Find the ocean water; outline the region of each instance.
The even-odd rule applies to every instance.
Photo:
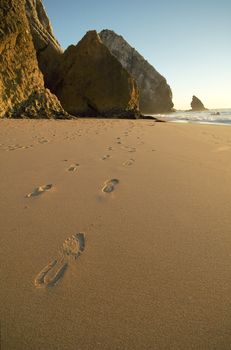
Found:
[[[169,114],[161,114],[155,115],[155,117],[159,117],[164,120],[172,122],[191,123],[210,124],[227,125],[231,125],[231,108],[229,109],[213,109],[201,112],[193,112],[177,111],[173,113]]]

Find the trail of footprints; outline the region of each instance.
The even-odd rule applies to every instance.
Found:
[[[35,135],[36,136],[32,136],[32,138],[34,142],[33,144],[26,145],[18,144],[20,143],[5,145],[7,144],[0,143],[0,150],[9,151],[13,151],[17,150],[28,149],[33,147],[39,144],[46,144],[50,142],[51,142],[51,140],[43,136]],[[65,139],[74,140],[76,135],[78,136],[82,136],[81,134],[77,133],[78,134],[74,133],[67,136],[66,135]],[[54,132],[51,136],[52,138],[56,137],[56,135]]]
[[[39,272],[34,281],[34,285],[38,288],[42,288],[51,287],[55,286],[64,275],[70,265],[76,263],[74,262],[78,259],[85,249],[85,233],[78,233],[65,240],[62,245],[58,258],[53,260],[49,263]]]
[[[45,184],[47,185],[42,185],[36,188],[30,193],[25,196],[28,198],[33,197],[37,197],[49,191],[53,188],[53,184]],[[115,179],[107,180],[104,184],[104,185],[102,189],[102,192],[106,193],[110,193],[114,191],[116,186],[119,184],[119,180],[114,178]],[[75,172],[78,168],[80,166],[79,163],[74,163],[69,166],[66,170],[66,171],[71,172]],[[132,166],[136,159],[130,158],[123,163],[123,166],[127,167]],[[136,148],[128,146],[124,146],[125,149],[129,152],[135,152]],[[106,154],[100,159],[106,161],[107,160],[111,158],[111,154]],[[108,150],[112,151],[113,150],[112,146],[108,146]],[[69,160],[65,159],[64,158],[63,162],[67,162]],[[120,137],[118,137],[117,140],[120,140]]]
[[[0,144],[0,148],[3,150],[8,151],[13,151],[32,148],[37,144],[22,145],[17,143],[18,144],[9,144],[11,145]],[[37,143],[42,144],[48,143],[49,141],[49,140],[43,137],[39,138],[35,137],[37,138]]]
[[[69,266],[75,263],[75,262],[85,250],[85,233],[78,233],[68,238],[64,241],[60,250],[58,258],[51,261],[38,273],[34,280],[35,287],[40,288],[47,288],[54,287],[61,279],[67,271]],[[120,181],[116,177],[105,182],[102,188],[102,192],[106,194],[110,194],[115,190],[118,185]],[[30,193],[26,196],[27,198],[39,196],[51,190],[53,186],[52,184],[46,184],[48,185],[43,185],[36,188]],[[69,172],[75,172],[80,164],[76,163],[70,165],[66,170]],[[130,166],[136,161],[132,158],[123,163],[124,166]],[[126,147],[128,152],[134,152],[136,148]],[[108,160],[111,156],[107,154],[100,159],[105,160]],[[110,151],[114,150],[111,146],[107,148]],[[69,161],[66,159],[62,161]]]
[[[0,145],[1,147],[2,145],[2,149],[6,151],[12,151],[24,149],[28,149],[33,147],[33,144],[29,145],[22,145],[18,144],[6,145],[6,146],[3,144]]]
[[[26,195],[27,198],[40,196],[46,192],[50,191],[53,187],[53,185],[51,184],[45,184],[47,185],[43,185],[36,188],[30,193]],[[110,193],[114,191],[116,186],[120,183],[118,179],[112,179],[105,182],[103,188],[102,187],[102,192],[106,193]],[[71,172],[75,172],[78,168],[80,166],[79,163],[74,163],[69,166],[66,170],[66,171]],[[130,158],[123,163],[123,166],[128,167],[133,165],[136,159]],[[128,146],[124,146],[122,147],[128,151],[126,152],[133,152],[137,151],[135,147]],[[106,161],[107,160],[111,158],[111,154],[106,154],[100,159]],[[112,151],[113,150],[113,146],[109,146],[107,150]],[[117,136],[117,141],[120,143],[121,138]],[[46,139],[42,138],[41,137],[40,141],[47,141]],[[62,161],[66,162],[69,160],[65,159]],[[128,134],[126,131],[125,135]]]
[[[60,250],[58,258],[54,259],[45,266],[37,275],[34,280],[34,284],[37,288],[41,288],[52,287],[56,285],[64,275],[70,265],[75,263],[75,262],[85,250],[85,233],[78,233],[68,238],[64,241]],[[101,191],[106,194],[110,194],[115,190],[119,183],[119,180],[115,178],[105,181]],[[47,184],[38,187],[34,189],[31,193],[27,194],[27,198],[39,196],[49,191],[53,188],[53,184]],[[16,150],[16,149],[33,147],[33,145],[23,146],[18,144],[14,145],[9,145],[7,150]],[[80,165],[76,163],[70,165],[66,170],[69,172],[75,172]],[[134,147],[124,145],[123,148],[129,152],[136,152],[136,148]],[[136,161],[132,158],[123,163],[124,166],[130,166]],[[44,138],[45,137],[40,137],[37,142],[43,144],[50,141]],[[107,154],[100,159],[104,160],[110,159],[111,155]],[[120,137],[117,137],[116,142],[118,144],[122,144]],[[131,130],[124,132],[124,136],[129,136],[129,132],[131,132]],[[112,151],[115,149],[111,146],[109,146],[107,151]],[[64,161],[66,162],[69,160],[65,159]]]

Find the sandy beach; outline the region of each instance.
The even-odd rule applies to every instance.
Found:
[[[1,334],[2,350],[85,350],[196,349],[231,349],[231,284],[230,277],[231,255],[231,138],[230,127],[191,124],[157,123],[150,120],[112,120],[82,119],[66,121],[44,120],[0,120],[0,167],[1,291]]]

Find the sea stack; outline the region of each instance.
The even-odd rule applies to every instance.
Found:
[[[132,47],[127,43],[123,37],[110,30],[104,30],[99,33],[99,35],[102,41],[122,65],[132,76],[137,82],[140,95],[140,111],[145,114],[165,113],[171,111],[173,107],[172,96],[172,92],[170,87],[167,83],[165,78],[152,66]]]
[[[203,111],[207,110],[207,107],[206,109],[200,99],[195,96],[193,96],[192,99],[191,105],[192,111]]]
[[[25,0],[1,0],[0,17],[0,117],[31,117],[44,118],[59,117],[57,118],[67,117],[67,113],[65,113],[56,97],[50,93],[50,91],[44,88],[44,83],[43,76],[39,68],[28,21],[26,15],[25,4]]]
[[[116,58],[112,55],[107,47],[102,42],[96,31],[89,31],[78,44],[69,46],[62,56],[58,69],[57,79],[51,91],[54,92],[59,99],[63,107],[68,113],[79,116],[97,116],[120,117],[137,117],[139,114],[139,95],[136,82]]]

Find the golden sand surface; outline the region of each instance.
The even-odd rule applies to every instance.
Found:
[[[2,350],[86,350],[195,349],[230,349],[231,335],[231,133],[230,127],[205,125],[158,123],[148,120],[112,120],[81,119],[66,121],[42,120],[0,120],[0,185],[1,333]]]

